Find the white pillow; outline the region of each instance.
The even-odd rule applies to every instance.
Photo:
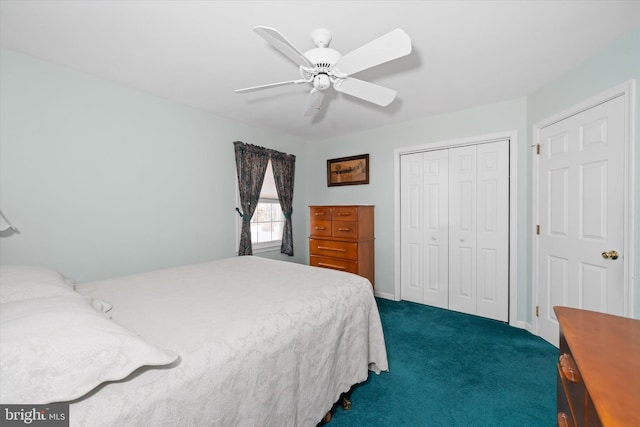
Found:
[[[178,355],[171,351],[160,349],[144,341],[138,336],[113,322],[96,310],[86,298],[74,292],[70,295],[28,299],[2,304],[0,312],[0,403],[5,404],[45,404],[72,400],[81,397],[104,382],[123,379],[135,370],[143,366],[158,366],[170,364],[178,359]]]
[[[73,292],[74,287],[73,282],[66,278],[61,274],[48,268],[31,266],[5,265],[0,267],[0,303],[15,301],[26,299],[68,294]]]

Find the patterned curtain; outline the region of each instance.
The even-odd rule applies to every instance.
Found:
[[[242,222],[241,235],[238,254],[240,256],[253,254],[252,249],[250,222],[258,203],[265,174],[269,159],[269,151],[264,148],[236,141],[234,143],[237,174],[239,188],[240,202],[242,211],[238,208],[235,209],[242,218]]]
[[[271,153],[271,161],[279,202],[285,218],[285,222],[281,247],[281,252],[290,256],[294,255],[293,247],[292,224],[291,218],[292,214],[293,191],[294,187],[295,171],[295,156],[273,151]]]

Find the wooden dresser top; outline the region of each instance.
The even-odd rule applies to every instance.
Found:
[[[640,320],[610,315],[584,310],[558,306],[554,309],[567,342],[603,425],[620,427],[625,426],[640,426]]]

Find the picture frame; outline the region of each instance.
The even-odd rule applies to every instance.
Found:
[[[360,155],[331,159],[327,160],[327,187],[335,186],[354,185],[369,184],[369,153]]]

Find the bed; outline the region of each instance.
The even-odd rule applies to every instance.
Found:
[[[316,426],[337,400],[355,384],[366,380],[370,371],[378,373],[389,369],[381,323],[370,283],[361,276],[287,262],[244,256],[75,285],[54,271],[24,267],[2,267],[1,351],[2,355],[0,404],[69,402],[71,426],[120,426],[124,425],[195,426]],[[49,289],[43,282],[56,282]]]

